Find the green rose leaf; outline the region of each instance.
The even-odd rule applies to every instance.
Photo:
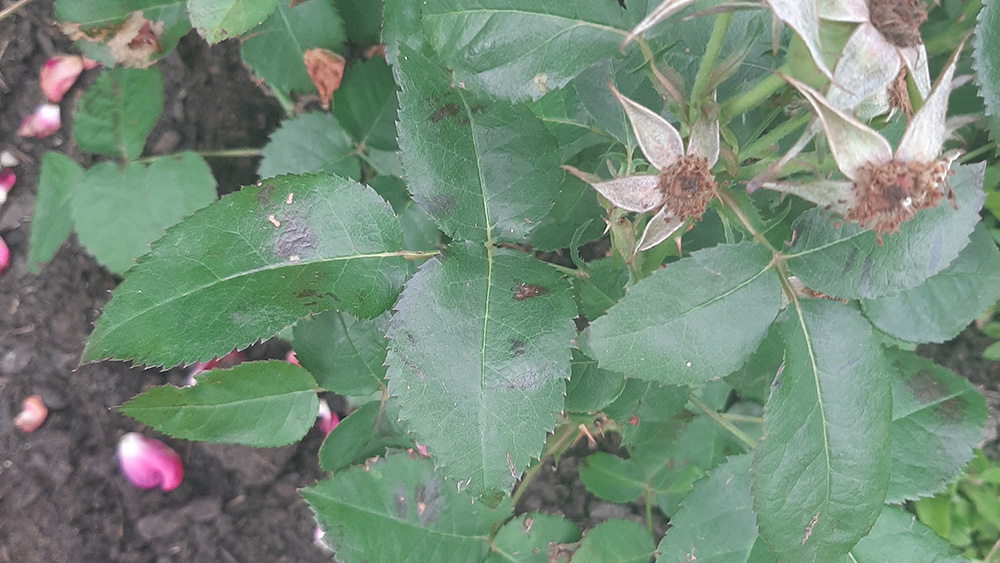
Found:
[[[586,457],[578,468],[581,481],[588,490],[600,498],[616,503],[629,503],[637,499],[644,490],[646,485],[643,474],[638,466],[626,460],[606,452],[597,452]]]
[[[956,196],[957,210],[944,203],[935,208],[921,211],[911,220],[902,224],[898,232],[884,235],[880,244],[876,233],[830,215],[817,208],[802,215],[794,227],[798,234],[788,265],[808,288],[836,297],[851,299],[871,299],[894,294],[917,286],[949,265],[969,242],[969,235],[980,218],[979,213],[984,200],[983,185],[984,163],[954,167],[955,172],[948,181]]]
[[[336,53],[342,52],[346,35],[343,23],[332,0],[311,0],[290,8],[288,2],[279,2],[275,11],[242,40],[241,51],[242,58],[254,73],[273,87],[285,93],[314,93],[316,89],[307,72],[303,59],[304,52],[313,48],[323,48]]]
[[[932,495],[944,489],[973,457],[973,450],[981,439],[987,415],[986,399],[966,379],[911,352],[892,350],[890,356],[896,369],[892,373],[893,420],[892,425],[892,471],[887,502],[898,503]]]
[[[750,243],[736,245],[723,245],[697,252],[656,272],[630,289],[623,298],[602,317],[593,322],[584,334],[588,353],[597,358],[603,368],[622,372],[631,377],[677,384],[702,382],[724,376],[736,370],[757,347],[781,306],[781,291],[777,276],[770,265],[771,253],[764,247]]]
[[[654,545],[653,540],[648,531],[640,524],[630,520],[612,519],[601,523],[587,531],[572,559],[573,563],[648,563],[654,552]]]
[[[558,193],[561,173],[556,142],[541,122],[528,109],[486,99],[459,88],[452,88],[450,75],[433,62],[401,45],[401,56],[395,68],[402,91],[399,95],[400,104],[399,143],[408,185],[415,201],[435,219],[445,233],[454,238],[477,241],[523,243],[534,225],[548,213]]]
[[[272,134],[269,142],[262,150],[262,157],[258,173],[261,178],[268,178],[284,174],[292,174],[321,172],[351,178],[357,180],[361,177],[361,168],[358,159],[352,154],[353,146],[350,138],[330,113],[314,112],[300,115],[284,121],[278,129]]]
[[[470,88],[515,101],[539,98],[549,91],[560,88],[581,72],[602,58],[618,54],[625,35],[647,12],[646,0],[631,0],[626,11],[614,2],[568,2],[557,0],[429,0],[423,7],[423,27],[429,41],[447,65],[456,70],[456,80]]]
[[[1000,91],[998,87],[1000,83],[1000,39],[994,31],[1000,24],[1000,11],[995,0],[984,0],[982,9],[978,15],[975,35],[973,39],[973,64],[974,74],[979,93],[985,103],[990,137],[995,140],[1000,138]]]
[[[948,542],[937,535],[929,528],[916,519],[913,515],[896,506],[884,506],[881,513],[870,532],[857,543],[848,556],[842,558],[840,563],[883,563],[889,561],[905,561],[909,563],[967,563],[966,559],[951,554],[952,549]]]
[[[180,39],[191,30],[187,10],[187,0],[125,0],[110,2],[103,0],[57,0],[53,7],[54,18],[59,22],[80,24],[80,30],[96,40],[82,39],[77,43],[87,56],[109,65],[114,62],[122,62],[129,66],[144,66],[164,56],[174,49]],[[150,22],[151,28],[158,30],[162,24],[162,32],[158,36],[160,49],[154,51],[148,60],[131,60],[128,47],[115,56],[105,43],[115,38],[122,25],[135,11],[141,11],[144,18]],[[138,30],[131,28],[133,34]],[[135,36],[124,38],[132,40]]]
[[[373,58],[354,64],[346,69],[340,88],[334,92],[333,109],[335,115],[356,142],[360,145],[378,150],[397,151],[395,122],[397,117],[398,99],[392,70],[382,58]]]
[[[76,188],[71,203],[73,220],[79,241],[104,265],[113,272],[122,273],[133,267],[137,258],[149,252],[149,245],[164,235],[166,230],[197,210],[210,204],[216,199],[215,180],[208,165],[203,158],[193,152],[184,152],[179,155],[159,158],[147,166],[132,161],[123,168],[113,162],[102,162],[85,171]]]
[[[33,273],[38,273],[42,265],[52,258],[69,235],[72,228],[71,203],[77,186],[84,174],[82,167],[70,158],[60,153],[50,151],[43,154],[30,230],[28,261],[28,270]]]
[[[572,319],[576,314],[568,284],[556,271],[524,254],[505,249],[488,250],[479,243],[454,243],[441,257],[428,262],[408,281],[390,322],[388,363],[389,394],[399,399],[401,415],[418,442],[427,445],[436,463],[473,495],[493,502],[504,496],[531,461],[539,456],[547,432],[554,426],[556,415],[562,410],[565,381],[570,375],[570,344],[575,332]]]
[[[388,313],[374,319],[360,320],[347,313],[336,311],[328,311],[318,315],[300,320],[293,329],[294,348],[298,362],[315,377],[321,388],[345,396],[364,396],[385,388],[384,378],[385,374],[386,340],[384,336],[388,323]]]
[[[493,551],[487,559],[485,563],[549,563],[549,544],[567,544],[579,541],[581,532],[576,525],[562,517],[538,512],[527,513],[523,514],[506,523],[497,533],[493,541]]]
[[[892,370],[866,321],[856,311],[838,302],[820,299],[803,299],[787,311],[778,322],[787,347],[785,365],[764,408],[764,437],[754,450],[751,482],[760,533],[781,560],[803,562],[831,561],[847,553],[869,530],[881,511],[889,483],[891,394],[889,380]]]
[[[1000,298],[1000,253],[988,230],[980,223],[971,235],[969,243],[949,266],[920,285],[897,295],[862,301],[864,313],[874,325],[887,334],[911,342],[943,342],[955,337],[971,322]]]
[[[748,563],[755,544],[758,540],[756,516],[753,511],[750,489],[750,455],[740,455],[711,470],[706,477],[695,484],[693,489],[682,502],[680,510],[671,518],[671,527],[658,545],[658,563],[693,561],[700,563]]]
[[[186,0],[191,23],[208,43],[213,44],[241,35],[263,22],[275,9],[282,2],[279,0]]]
[[[212,370],[196,377],[196,385],[180,389],[170,385],[153,388],[118,408],[125,414],[166,434],[179,438],[208,442],[240,444],[257,447],[273,447],[286,445],[300,440],[315,423],[318,409],[315,380],[303,369],[283,361],[245,362],[228,370]]]
[[[73,138],[83,151],[134,160],[141,154],[147,138],[163,111],[164,101],[162,77],[158,69],[138,69],[121,68],[110,70],[105,70],[82,96],[73,115]]]
[[[372,457],[386,455],[387,448],[409,449],[414,447],[412,439],[407,436],[405,429],[398,421],[398,407],[390,400],[384,404],[377,399],[361,406],[347,416],[328,434],[319,451],[319,463],[324,471],[336,471],[355,463],[361,463]]]
[[[603,409],[612,403],[622,394],[625,384],[625,378],[619,373],[601,369],[597,366],[597,362],[575,349],[572,352],[572,374],[567,386],[565,405],[566,411],[594,413]]]
[[[207,360],[273,335],[301,317],[330,309],[342,310],[363,318],[375,317],[390,308],[401,287],[407,266],[399,253],[402,233],[389,207],[373,190],[351,181],[322,174],[273,178],[229,195],[170,230],[116,290],[90,336],[84,351],[84,362],[111,357],[161,366]],[[178,327],[171,338],[163,338],[164,327]]]
[[[332,545],[337,546],[337,559],[349,563],[360,563],[366,561],[441,561],[443,557],[450,563],[481,563],[489,553],[491,528],[510,516],[510,507],[506,503],[494,510],[481,503],[473,503],[427,459],[411,459],[405,455],[396,455],[380,461],[342,471],[314,486],[302,489],[301,494],[314,512]]]

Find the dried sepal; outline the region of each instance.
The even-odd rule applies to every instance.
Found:
[[[833,75],[824,60],[820,37],[820,19],[815,0],[767,0],[776,17],[791,28],[801,39],[812,56],[814,62],[820,71],[827,77],[832,79]]]
[[[633,175],[591,184],[598,192],[616,206],[631,212],[647,212],[652,210],[662,203],[662,194],[660,190],[661,175]]]
[[[877,29],[868,23],[862,23],[850,36],[835,67],[834,77],[827,94],[827,99],[833,107],[846,111],[853,111],[865,100],[875,95],[893,81],[898,74],[902,63],[896,49],[883,40]]]
[[[905,161],[928,161],[938,158],[949,132],[945,126],[945,120],[952,83],[959,55],[964,45],[964,40],[952,55],[924,103],[914,116],[904,133],[896,152],[896,158]]]
[[[642,151],[651,164],[658,169],[665,169],[684,154],[683,140],[677,130],[664,118],[645,107],[619,93],[615,88],[611,87],[613,93],[623,108],[632,126]]]
[[[816,0],[816,6],[818,11],[822,18],[827,20],[851,23],[861,23],[869,20],[868,0]]]
[[[819,180],[805,183],[783,182],[765,182],[757,186],[776,191],[791,194],[841,215],[845,214],[854,201],[854,197],[852,193],[852,182],[832,180]]]
[[[884,163],[889,162],[893,156],[892,149],[888,142],[880,134],[851,116],[835,108],[819,93],[810,87],[790,77],[785,77],[809,102],[821,120],[829,142],[831,152],[841,172],[850,179],[855,179],[855,171],[869,162]]]
[[[638,36],[642,34],[680,10],[694,3],[697,0],[664,0],[659,6],[631,30],[626,35],[621,45],[621,49],[624,54],[626,46]]]
[[[662,210],[649,219],[642,235],[636,247],[636,251],[644,251],[656,246],[678,231],[685,223],[684,219],[674,216],[666,210]]]

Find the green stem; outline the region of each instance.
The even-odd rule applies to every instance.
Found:
[[[560,272],[565,275],[575,277],[581,279],[586,279],[590,277],[588,273],[578,269],[566,267],[561,265],[543,261],[543,263],[552,268]]]
[[[778,252],[764,236],[755,229],[752,223],[738,203],[729,192],[727,188],[720,185],[716,188],[716,193],[721,203],[729,209],[740,221],[745,230],[760,244],[766,247],[774,254],[778,254]]]
[[[733,12],[723,12],[716,17],[711,37],[706,47],[706,51],[700,62],[691,93],[692,107],[693,113],[700,109],[694,105],[700,106],[702,99],[707,94],[707,86],[709,77],[718,59],[727,30],[733,18]],[[697,122],[697,114],[691,113],[691,123]]]
[[[286,115],[290,117],[295,115],[295,103],[277,87],[269,84],[271,92],[282,107]]]
[[[644,497],[645,497],[645,512],[646,528],[648,533],[652,538],[653,534],[652,507],[653,499],[655,495],[654,491],[647,487]]]
[[[389,256],[400,256],[407,260],[425,260],[440,254],[440,251],[436,250],[420,251],[415,251],[401,250],[391,253],[386,254]]]
[[[969,152],[964,155],[958,160],[959,164],[964,164],[981,155],[996,148],[995,143],[988,143],[975,150]]]
[[[543,464],[545,460],[551,455],[560,454],[568,450],[572,444],[573,438],[578,430],[576,425],[564,417],[561,417],[561,422],[567,422],[563,424],[557,424],[556,434],[553,435],[553,439],[548,443],[544,452],[538,461],[524,473],[516,489],[511,496],[512,506],[516,506],[521,497],[527,489],[529,484]]]
[[[755,158],[768,147],[776,144],[781,139],[803,126],[809,123],[814,117],[810,112],[787,120],[772,129],[762,136],[758,138],[740,151],[738,156],[741,162]]]
[[[721,426],[731,433],[732,435],[745,444],[751,449],[755,447],[756,443],[753,439],[739,429],[719,413],[702,402],[690,391],[688,395],[688,400],[714,420]]]
[[[210,151],[195,151],[196,154],[205,158],[227,158],[250,157],[257,157],[261,156],[261,149],[255,148],[242,148],[238,149],[229,149]],[[179,153],[174,153],[166,155],[158,155],[139,158],[133,161],[139,163],[148,163],[159,159],[182,156],[183,152]]]
[[[784,79],[779,74],[771,74],[756,84],[749,90],[730,99],[722,105],[720,113],[720,122],[725,123],[729,121],[734,117],[758,105],[768,98],[785,85]]]
[[[719,413],[722,417],[728,420],[736,422],[743,422],[757,424],[763,424],[763,417],[758,417],[728,413]]]
[[[14,13],[28,4],[34,0],[21,0],[1,11],[0,12],[0,21],[2,21]]]

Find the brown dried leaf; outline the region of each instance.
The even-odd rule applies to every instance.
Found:
[[[318,90],[323,108],[328,108],[334,91],[339,88],[343,75],[346,60],[341,56],[328,50],[320,48],[306,50],[303,56],[303,60],[311,80]]]

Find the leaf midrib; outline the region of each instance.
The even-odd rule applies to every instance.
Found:
[[[475,9],[473,10],[461,10],[445,12],[437,14],[424,14],[423,21],[428,22],[435,19],[446,20],[450,18],[486,15],[490,17],[499,15],[512,14],[529,17],[538,20],[547,19],[564,22],[563,27],[588,27],[625,36],[629,31],[604,24],[581,19],[577,19],[553,14],[512,9]]]

